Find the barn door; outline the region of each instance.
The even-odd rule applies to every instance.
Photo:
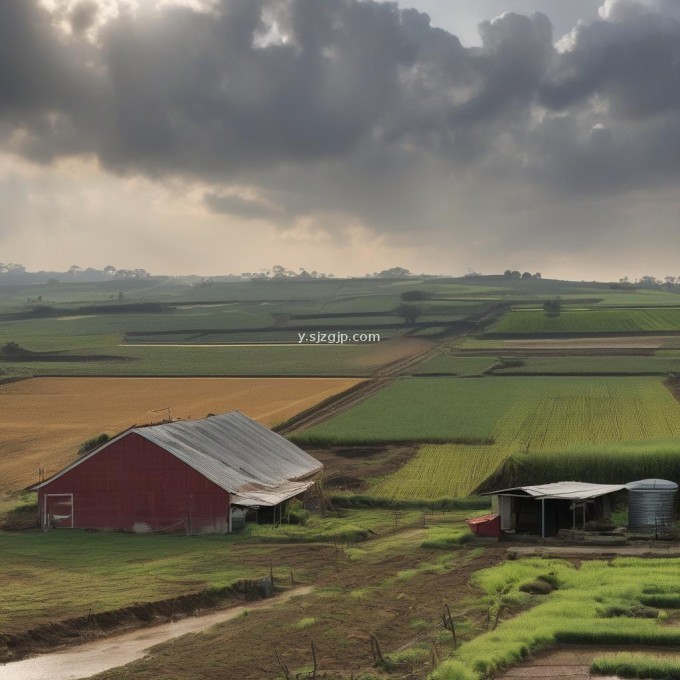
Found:
[[[73,509],[73,494],[45,494],[44,523],[44,527],[67,528],[73,528],[74,524]]]

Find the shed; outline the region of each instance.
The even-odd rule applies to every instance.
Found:
[[[609,518],[611,511],[609,496],[624,489],[626,485],[612,484],[596,484],[580,482],[566,481],[532,486],[524,486],[489,492],[485,495],[497,496],[502,531],[535,534],[545,537],[557,534],[560,529],[569,528],[576,528],[577,524],[583,525],[588,520]]]
[[[230,533],[234,518],[244,508],[274,508],[305,491],[314,484],[314,477],[323,470],[323,465],[291,442],[237,411],[199,420],[189,420],[129,429],[80,458],[54,476],[30,488],[37,491],[41,527],[58,527],[125,530],[139,532],[174,530],[189,533]]]

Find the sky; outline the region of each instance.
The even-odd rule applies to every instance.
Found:
[[[554,278],[613,280],[624,277],[679,275],[680,228],[680,2],[669,0],[403,0],[397,3],[368,0],[1,0],[0,5],[0,262],[20,262],[32,270],[63,270],[72,265],[146,269],[154,273],[210,275],[259,271],[274,264],[355,276],[399,265],[417,273],[495,273],[510,268]]]

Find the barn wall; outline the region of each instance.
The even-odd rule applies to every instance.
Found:
[[[228,531],[229,494],[170,453],[135,433],[131,433],[118,440],[39,490],[39,507],[43,518],[46,494],[73,494],[73,526],[77,528],[118,529],[133,531],[145,531],[171,528],[176,531],[193,533],[210,532],[224,533]]]

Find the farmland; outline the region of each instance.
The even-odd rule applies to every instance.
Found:
[[[409,441],[512,444],[522,450],[541,450],[573,442],[622,441],[680,436],[680,406],[657,378],[571,378],[521,377],[493,378],[403,378],[391,384],[375,396],[331,420],[297,435],[297,441],[341,444],[394,441]]]
[[[409,378],[398,381],[367,401],[323,424],[297,435],[298,442],[353,444],[383,441],[445,441],[462,443],[422,446],[414,457],[397,471],[371,485],[367,493],[378,498],[410,500],[449,498],[472,493],[500,468],[509,457],[514,461],[515,480],[554,481],[580,470],[584,478],[607,482],[619,476],[622,441],[637,451],[651,441],[662,440],[676,471],[680,463],[680,406],[658,378],[602,378],[489,377],[480,379]],[[592,452],[582,456],[580,466],[571,468],[565,453],[576,449]],[[616,462],[597,470],[597,451],[613,454]],[[648,455],[643,464],[636,467],[637,472],[653,471],[653,457]],[[535,470],[529,461],[536,461]]]
[[[208,414],[239,410],[268,426],[278,423],[339,392],[346,390],[360,381],[349,379],[261,379],[217,378],[171,379],[82,378],[75,379],[42,378],[0,385],[0,437],[3,443],[0,459],[0,492],[14,491],[36,481],[39,467],[44,467],[46,474],[50,475],[72,460],[82,442],[103,432],[112,435],[132,425],[160,421],[168,415],[168,406],[172,417],[199,418]]]
[[[325,463],[326,492],[336,507],[326,518],[312,513],[306,524],[250,525],[241,535],[195,538],[73,532],[0,532],[0,598],[13,604],[0,613],[0,633],[19,633],[32,626],[228,585],[242,578],[260,578],[272,564],[277,582],[316,586],[311,594],[166,645],[132,666],[104,673],[106,680],[231,675],[248,680],[278,675],[273,646],[285,631],[282,659],[294,675],[309,669],[311,640],[318,646],[320,670],[330,678],[381,676],[369,651],[368,632],[376,632],[396,679],[427,677],[453,650],[449,633],[440,629],[442,602],[449,602],[463,644],[441,668],[441,678],[474,678],[518,660],[517,649],[533,649],[576,634],[578,609],[586,632],[658,640],[676,634],[652,621],[602,616],[609,604],[635,607],[641,600],[638,584],[654,579],[670,592],[679,588],[662,560],[656,574],[618,559],[613,568],[522,560],[480,572],[500,559],[505,549],[480,543],[460,545],[471,538],[463,521],[476,510],[453,510],[431,515],[422,508],[464,507],[480,489],[567,479],[608,482],[650,477],[680,478],[680,405],[664,380],[680,368],[680,296],[667,291],[613,290],[608,285],[479,277],[460,279],[261,281],[195,285],[160,277],[154,281],[47,286],[0,289],[0,345],[17,342],[22,351],[0,355],[0,378],[28,378],[0,385],[0,517],[22,503],[28,517],[32,495],[15,492],[35,480],[40,465],[50,474],[72,460],[84,439],[166,417],[195,418],[236,408],[271,426],[365,380],[343,403],[326,406],[315,424],[292,433],[291,438]],[[299,345],[297,331],[378,331],[382,342],[339,346]],[[547,571],[553,571],[561,587],[549,596],[532,596],[517,588]],[[396,313],[407,292],[420,313],[412,325]],[[556,320],[544,315],[541,301],[559,294],[565,305]],[[486,621],[499,612],[497,631],[485,633]],[[587,588],[603,600],[583,608]],[[51,312],[26,303],[38,293]],[[615,576],[617,583],[607,593],[601,583]],[[636,568],[640,583],[629,583]]]
[[[326,375],[368,376],[392,362],[418,353],[428,346],[430,336],[445,335],[474,315],[483,314],[493,300],[477,297],[491,290],[488,286],[462,285],[456,282],[427,284],[424,280],[386,281],[255,281],[193,286],[162,278],[148,283],[121,282],[116,293],[115,282],[96,284],[64,284],[0,289],[0,349],[7,342],[17,343],[24,352],[23,356],[0,355],[0,375],[26,377],[37,375],[147,376]],[[341,347],[300,345],[299,333],[376,333],[381,340],[373,344],[355,343]],[[417,324],[409,325],[396,312],[402,293],[419,289],[428,298],[420,303]]]
[[[416,456],[396,472],[382,480],[370,488],[370,494],[377,498],[409,500],[432,500],[467,496],[482,484],[507,459],[507,451],[501,446],[471,446],[451,444],[449,445],[428,445],[421,447]]]
[[[358,345],[269,345],[259,344],[244,346],[233,345],[217,346],[207,345],[118,346],[105,350],[111,355],[108,359],[85,361],[47,361],[38,359],[28,362],[11,364],[8,373],[13,376],[24,377],[45,375],[52,376],[189,376],[358,376],[367,376],[393,362],[405,359],[432,346],[427,340],[414,338],[400,338],[394,340]]]
[[[601,333],[633,333],[640,332],[655,333],[680,331],[680,309],[675,308],[661,309],[652,308],[638,309],[620,309],[564,310],[557,316],[548,316],[541,310],[528,310],[514,311],[504,316],[494,328],[494,333],[505,334],[534,334],[553,333],[576,334]]]
[[[510,366],[505,368],[496,366],[493,371],[495,375],[604,375],[663,375],[680,372],[680,357],[650,356],[559,356],[555,357],[534,357],[522,358],[519,365]]]

